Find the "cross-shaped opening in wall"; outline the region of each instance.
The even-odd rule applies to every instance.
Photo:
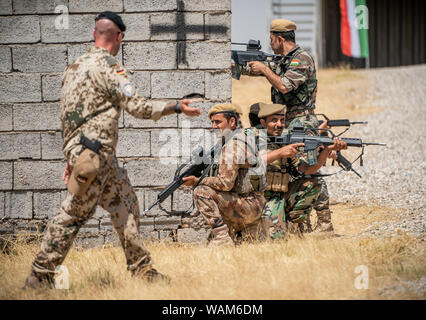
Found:
[[[177,53],[177,57],[176,57],[178,65],[183,64],[188,65],[186,54],[186,43],[187,33],[194,33],[203,34],[206,32],[210,34],[225,34],[228,30],[228,26],[218,25],[196,25],[186,24],[185,17],[185,12],[183,0],[177,0],[177,12],[175,21],[175,25],[151,25],[151,33],[152,35],[171,32],[176,32],[177,42],[178,40]]]

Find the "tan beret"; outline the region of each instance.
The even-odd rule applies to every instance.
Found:
[[[260,104],[260,109],[258,115],[259,118],[264,118],[271,115],[285,115],[286,113],[286,106],[281,104],[262,104],[261,106]]]
[[[281,32],[294,31],[296,30],[296,26],[295,22],[285,19],[275,19],[277,20],[273,20],[270,25],[270,32]]]
[[[209,119],[210,119],[212,115],[219,113],[237,113],[237,110],[234,105],[230,104],[217,104],[219,105],[215,105],[209,110],[208,115]]]

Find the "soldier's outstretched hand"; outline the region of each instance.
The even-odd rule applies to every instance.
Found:
[[[198,116],[202,114],[202,110],[199,108],[194,107],[190,107],[189,105],[192,101],[188,99],[182,99],[184,100],[180,101],[180,108],[182,112],[188,116],[193,117]]]

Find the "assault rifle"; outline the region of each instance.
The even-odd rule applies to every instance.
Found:
[[[192,155],[189,159],[179,166],[175,173],[173,181],[162,190],[157,196],[157,200],[147,209],[143,212],[143,216],[156,205],[161,203],[170,196],[184,183],[183,178],[189,176],[193,176],[200,177],[200,182],[207,172],[211,165],[215,156],[220,150],[219,148],[220,144],[217,144],[206,153],[205,154],[204,148],[200,146],[193,151]],[[186,168],[182,173],[182,171],[186,166]]]
[[[341,119],[331,120],[324,114],[317,114],[315,115],[320,115],[324,117],[325,120],[327,120],[327,125],[331,127],[340,127],[344,126],[349,127],[352,125],[357,124],[368,124],[368,122],[366,121],[351,121],[348,119]],[[320,125],[324,122],[323,120],[319,120],[319,125]]]
[[[232,73],[232,77],[238,80],[240,79],[242,67],[246,66],[248,62],[253,61],[273,61],[281,59],[284,56],[278,55],[270,54],[260,51],[261,47],[259,40],[249,40],[249,43],[230,43],[236,45],[245,45],[247,49],[246,51],[232,50],[232,60],[234,61],[235,65],[234,69]]]
[[[297,143],[304,143],[304,150],[308,155],[308,164],[313,165],[317,164],[317,159],[314,155],[318,147],[323,146],[328,146],[334,144],[334,139],[327,136],[316,136],[306,135],[307,128],[302,125],[295,125],[288,135],[282,136],[268,136],[268,142],[279,146],[283,146],[292,144]],[[349,147],[362,147],[372,145],[386,146],[386,143],[380,143],[364,142],[358,138],[342,138],[343,141],[346,142]],[[334,138],[335,136],[331,130],[327,130]],[[324,129],[308,129],[311,130],[326,130]]]

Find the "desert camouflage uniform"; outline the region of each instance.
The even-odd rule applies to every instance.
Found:
[[[209,176],[203,179],[199,186],[194,189],[194,199],[197,207],[208,225],[214,230],[220,228],[224,225],[227,225],[231,234],[242,231],[254,238],[262,237],[263,231],[261,224],[261,214],[265,201],[263,196],[264,186],[264,176],[253,175],[249,174],[249,168],[257,163],[257,159],[252,149],[246,147],[246,135],[241,132],[237,134],[223,146],[220,159],[211,166]]]
[[[95,212],[98,204],[111,214],[111,220],[118,234],[125,253],[128,270],[138,271],[150,269],[151,261],[150,254],[139,237],[139,208],[137,198],[125,170],[119,167],[115,154],[118,135],[118,122],[122,109],[139,118],[159,120],[166,103],[148,101],[138,94],[137,90],[126,70],[104,48],[92,47],[65,70],[62,80],[61,115],[64,142],[63,151],[71,169],[84,148],[80,143],[80,134],[102,143],[100,154],[100,169],[94,181],[83,196],[68,193],[59,210],[59,214],[50,221],[46,229],[41,248],[32,265],[32,272],[40,275],[53,273],[56,267],[63,262],[80,228]]]

